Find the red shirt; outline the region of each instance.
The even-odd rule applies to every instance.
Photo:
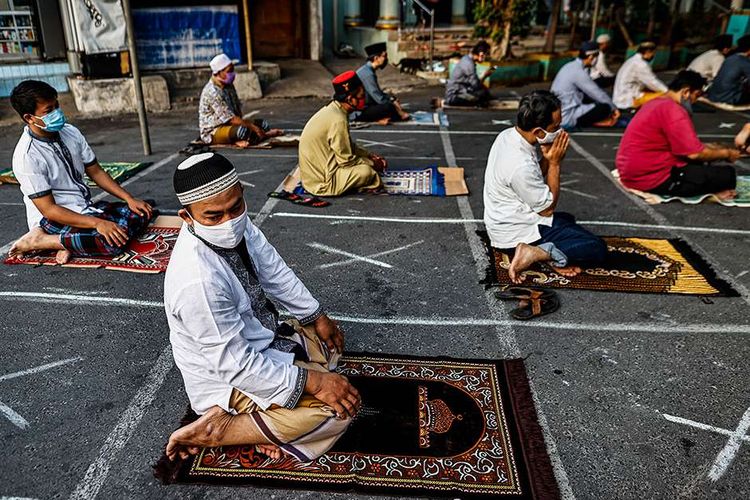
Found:
[[[703,150],[704,146],[698,138],[689,114],[684,108],[669,97],[662,97],[646,103],[635,115],[626,129],[619,146],[616,158],[616,167],[619,172],[621,181],[626,187],[643,191],[647,191],[656,187],[663,183],[669,178],[672,167],[681,167],[686,165],[685,157]]]

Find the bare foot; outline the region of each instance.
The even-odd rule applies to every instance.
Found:
[[[412,119],[410,114],[408,113],[402,113],[399,115],[402,121],[409,121]]]
[[[284,135],[284,131],[281,129],[270,129],[267,133],[266,131],[266,136],[267,138],[276,137]]]
[[[561,267],[550,266],[555,272],[563,276],[572,277],[576,276],[582,272],[581,268],[577,266],[573,266]]]
[[[521,273],[537,262],[546,261],[550,259],[549,253],[538,247],[529,245],[521,242],[515,249],[515,253],[508,270],[511,281],[515,284],[519,284],[523,282],[526,276]]]
[[[735,198],[736,198],[737,194],[736,190],[727,190],[720,192],[714,194],[718,197],[718,198],[724,201],[731,200]]]
[[[282,458],[283,454],[282,450],[278,446],[270,444],[259,444],[255,446],[258,453],[268,456],[271,460],[279,460]]]
[[[735,138],[735,145],[740,149],[744,151],[747,149],[748,143],[750,140],[750,123],[744,125],[740,132],[739,132]]]
[[[380,125],[388,125],[390,122],[390,117],[387,117],[377,121],[376,123]]]
[[[619,119],[613,116],[610,117],[604,120],[594,123],[593,126],[596,127],[610,128],[615,126]]]
[[[243,148],[247,148],[250,146],[250,142],[246,140],[242,140],[234,143],[236,147]]]
[[[55,259],[56,261],[59,265],[63,265],[69,262],[71,258],[71,253],[67,250],[59,250],[56,254]]]
[[[41,249],[41,245],[45,236],[48,236],[41,228],[37,227],[28,232],[13,244],[9,252],[9,257],[16,257],[32,251]]]
[[[218,406],[214,406],[209,411],[194,422],[173,432],[169,439],[166,449],[167,456],[170,460],[174,460],[179,453],[181,459],[186,459],[190,455],[197,454],[201,447],[218,446],[223,436],[229,421],[234,417]]]

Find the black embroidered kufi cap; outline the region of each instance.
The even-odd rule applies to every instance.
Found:
[[[216,195],[232,187],[239,182],[236,170],[230,161],[223,156],[215,153],[201,153],[187,158],[178,166],[173,178],[173,183],[175,191],[180,203],[184,206],[201,201]]]

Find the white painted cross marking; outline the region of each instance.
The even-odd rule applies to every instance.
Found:
[[[370,140],[362,139],[358,139],[358,143],[365,147],[380,146],[399,149],[403,149],[407,150],[411,148],[409,148],[402,146],[397,145],[396,143],[403,142],[411,142],[413,139],[407,139],[395,141],[387,142],[374,141]]]
[[[244,172],[241,172],[236,175],[240,176],[249,175],[263,171],[263,169],[255,169],[253,170],[248,171]],[[294,157],[297,157],[297,155],[294,155]]]
[[[711,481],[718,481],[724,474],[735,458],[739,450],[742,441],[746,441],[750,442],[750,437],[747,433],[750,428],[750,408],[748,408],[743,415],[736,429],[733,431],[690,420],[667,414],[662,414],[665,419],[669,421],[728,436],[729,438],[726,444],[716,457],[707,475]]]
[[[493,119],[492,122],[493,125],[506,125],[511,126],[512,124],[511,120],[499,120]]]
[[[726,128],[734,128],[735,124],[736,123],[727,123],[721,122],[718,127],[719,129]]]
[[[424,240],[420,240],[420,241],[399,247],[393,249],[372,254],[364,256],[367,258],[381,257],[382,256],[387,255],[401,251],[423,243],[424,243]],[[345,265],[353,263],[358,262],[358,259],[352,258],[345,260],[321,265],[316,267],[321,269]]]
[[[0,382],[28,375],[34,374],[60,366],[80,361],[84,358],[78,357],[61,360],[28,369],[0,376]],[[4,403],[0,402],[0,413],[12,423],[22,430],[27,429],[30,425],[26,419]]]
[[[310,247],[327,252],[342,255],[361,262],[365,262],[374,265],[385,268],[392,268],[393,266],[384,262],[380,261],[364,256],[362,256],[322,244],[320,243],[315,242],[306,244]]]

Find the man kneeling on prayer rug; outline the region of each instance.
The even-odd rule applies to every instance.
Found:
[[[498,135],[491,148],[485,173],[484,196],[484,221],[492,246],[513,255],[508,274],[515,284],[524,281],[524,271],[537,262],[546,263],[562,276],[574,276],[580,273],[582,265],[597,265],[606,258],[607,247],[603,240],[578,225],[571,214],[555,211],[560,195],[560,169],[570,141],[568,135],[561,127],[561,103],[555,95],[547,91],[534,91],[521,98],[516,126],[506,129]]]
[[[305,126],[301,135],[299,146],[299,165],[302,184],[305,190],[314,195],[323,196],[338,196],[350,191],[382,190],[382,181],[378,174],[388,167],[385,159],[360,147],[351,139],[348,116],[355,111],[365,109],[365,92],[362,82],[354,71],[347,71],[334,78],[332,82],[335,94],[332,101],[313,115]]]
[[[312,460],[329,450],[347,428],[360,405],[359,393],[344,376],[333,372],[344,346],[343,334],[258,228],[249,221],[242,188],[233,165],[222,155],[203,153],[188,158],[179,165],[174,175],[174,187],[182,208],[178,213],[185,222],[178,237],[165,277],[165,306],[175,362],[181,372],[192,409],[201,416],[197,421],[174,432],[170,437],[166,452],[170,460],[198,453],[201,447],[229,445],[255,445],[259,452],[277,460],[284,453],[304,462]],[[296,319],[279,324],[279,313],[269,298],[274,299]]]
[[[80,131],[68,123],[57,99],[57,90],[43,81],[26,80],[13,89],[10,99],[12,106],[26,124],[13,154],[13,172],[20,185],[26,210],[29,232],[13,244],[9,254],[10,258],[37,251],[57,251],[56,260],[59,264],[66,264],[72,256],[115,256],[122,253],[127,243],[145,229],[154,214],[150,204],[134,197],[123,188],[100,166],[94,153]],[[84,174],[106,192],[126,203],[93,202]]]
[[[243,118],[241,104],[234,85],[236,74],[233,62],[228,56],[222,53],[213,58],[210,62],[212,74],[211,78],[206,84],[201,92],[199,106],[199,117],[200,139],[207,144],[231,144],[244,148],[261,142],[269,138],[283,135],[283,131],[279,129],[272,129],[266,120],[259,119],[249,120]]]

